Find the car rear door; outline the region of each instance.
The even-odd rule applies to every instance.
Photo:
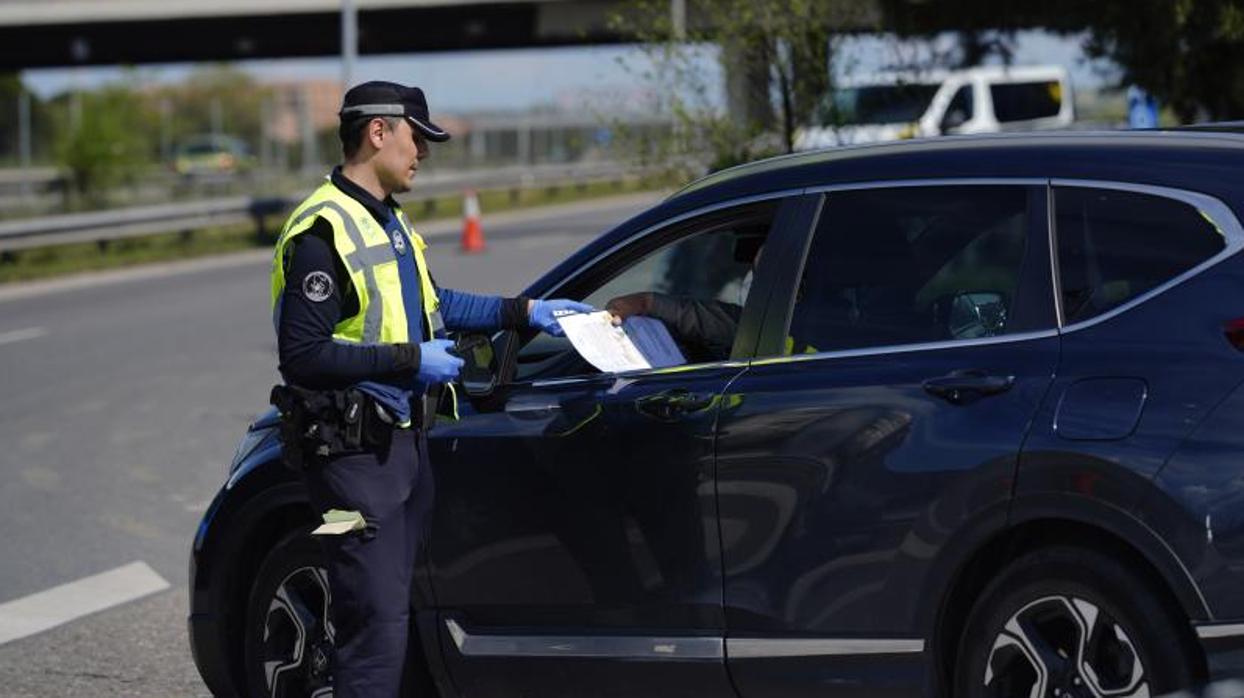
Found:
[[[936,564],[945,546],[962,534],[985,537],[1003,525],[1021,444],[1034,412],[1047,389],[1059,355],[1050,278],[1044,182],[1002,181],[995,183],[938,182],[834,189],[825,193],[810,245],[790,245],[785,262],[792,271],[786,288],[775,287],[756,359],[727,389],[718,423],[717,454],[729,671],[742,697],[923,695],[930,662],[930,628],[938,606]]]
[[[1244,245],[1236,216],[1223,202],[1202,193],[1119,182],[1055,180],[1052,188],[1062,345],[1058,376],[1034,422],[1017,480],[1015,515],[1021,520],[1042,516],[1052,501],[1082,500],[1096,505],[1085,509],[1097,517],[1102,510],[1132,511],[1151,492],[1150,483],[1177,448],[1244,377],[1237,350],[1229,343],[1231,322],[1239,313],[1237,287],[1226,269],[1214,266]],[[1184,522],[1181,517],[1156,517],[1145,523],[1167,540],[1193,540],[1174,531],[1185,525],[1201,534],[1190,549],[1199,551],[1205,531],[1214,523],[1201,517]],[[1213,490],[1195,476],[1176,476],[1164,489],[1192,498]]]

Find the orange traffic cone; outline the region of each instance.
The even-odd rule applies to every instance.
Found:
[[[474,190],[467,190],[464,195],[464,220],[461,241],[461,251],[466,253],[484,252],[485,246],[481,223],[481,212],[478,198]]]

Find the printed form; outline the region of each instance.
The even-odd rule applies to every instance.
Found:
[[[566,336],[583,358],[600,370],[606,372],[621,372],[680,365],[687,362],[661,320],[642,316],[633,316],[626,319],[621,326],[614,326],[609,311],[558,315],[557,319]]]

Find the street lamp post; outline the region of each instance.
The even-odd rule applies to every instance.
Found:
[[[341,21],[342,51],[342,75],[343,89],[348,89],[353,85],[355,65],[357,58],[358,42],[357,19],[355,0],[342,0]]]
[[[674,39],[678,41],[682,41],[686,39],[686,5],[685,0],[671,0],[671,23]]]

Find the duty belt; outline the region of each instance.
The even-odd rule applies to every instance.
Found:
[[[280,430],[284,464],[299,471],[315,460],[323,460],[346,454],[387,448],[392,435],[393,419],[373,398],[356,389],[319,391],[278,384],[272,389],[270,401],[281,413]]]

